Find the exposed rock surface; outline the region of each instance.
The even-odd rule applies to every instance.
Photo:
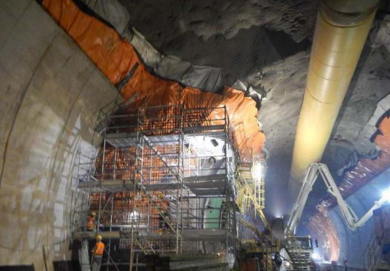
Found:
[[[268,205],[273,206],[273,200],[277,205],[276,193],[284,193],[285,183],[288,179],[297,121],[299,116],[301,101],[303,97],[308,66],[309,52],[302,52],[272,65],[265,67],[262,74],[254,74],[249,77],[249,82],[253,85],[263,85],[267,93],[268,99],[263,102],[259,117],[267,137],[266,147],[269,151],[267,182],[275,184],[267,186]],[[331,138],[323,157],[322,161],[328,164],[333,174],[337,178],[336,171],[348,162],[348,157],[353,151],[366,152],[375,147],[366,137],[359,137],[360,133],[375,111],[378,103],[390,93],[390,74],[389,65],[390,57],[383,47],[374,49],[366,45],[360,60],[343,105],[336,122]],[[311,203],[315,206],[318,199],[324,192],[313,195]],[[318,191],[326,191],[322,184],[318,184]]]
[[[269,152],[267,179],[267,205],[272,207],[271,213],[281,215],[285,203],[281,203],[279,195],[283,193],[289,174],[295,131],[305,87],[310,51],[310,40],[313,34],[318,1],[273,1],[263,0],[251,1],[247,0],[183,1],[172,0],[156,1],[151,0],[141,1],[120,0],[127,9],[131,17],[130,24],[141,32],[151,44],[164,54],[174,55],[194,64],[220,67],[224,69],[225,84],[230,85],[237,79],[258,89],[263,88],[267,95],[267,100],[263,101],[259,116],[267,137],[266,146]],[[359,136],[360,132],[373,115],[378,102],[390,93],[389,84],[389,55],[385,48],[387,21],[376,23],[379,35],[371,35],[371,42],[376,48],[365,47],[356,72],[335,125],[332,137],[322,160],[328,164],[335,176],[336,171],[348,162],[348,156],[356,149],[360,152],[366,152],[375,146],[367,140],[367,136]],[[314,206],[317,201],[316,197],[321,197],[321,192],[309,199]],[[317,190],[322,191],[324,187],[319,183]]]
[[[298,0],[282,1],[284,0],[215,0],[211,1],[203,0],[190,0],[186,1],[172,0],[155,1],[151,0],[137,0],[133,1],[125,0],[120,0],[127,8],[131,16],[131,24],[140,29],[155,46],[161,48],[166,44],[168,40],[176,38],[186,32],[192,32],[201,39],[206,41],[216,34],[221,34],[227,39],[234,38],[241,29],[247,29],[253,26],[264,26],[271,30],[278,31],[283,31],[291,36],[296,42],[300,42],[306,38],[311,36],[317,8],[318,1]]]
[[[141,1],[120,0],[128,9],[131,17],[130,24],[142,33],[151,44],[164,54],[174,55],[194,64],[221,67],[225,70],[226,85],[231,85],[237,79],[245,80],[251,70],[259,70],[264,66],[296,53],[309,47],[308,40],[312,35],[318,1],[267,1],[250,1],[246,0],[234,1],[229,0],[201,1],[181,1],[173,0],[155,1],[151,0]]]
[[[1,30],[0,41],[0,80],[2,100],[0,110],[2,118],[0,147],[1,151],[0,166],[1,171],[0,210],[2,215],[0,235],[3,242],[0,252],[0,264],[35,263],[37,269],[44,270],[45,261],[40,248],[45,247],[48,262],[69,257],[67,242],[70,236],[71,197],[73,193],[72,167],[78,147],[90,143],[97,110],[117,95],[115,89],[62,30],[52,20],[34,0],[19,1],[2,1],[0,5]],[[302,0],[260,0],[256,1],[242,0],[189,0],[185,1],[173,0],[121,0],[131,15],[130,25],[136,27],[155,46],[164,54],[172,54],[197,65],[207,65],[224,68],[226,84],[231,84],[237,79],[265,89],[267,95],[260,112],[260,119],[268,139],[266,145],[269,151],[266,193],[268,210],[272,215],[282,215],[284,207],[281,200],[286,193],[285,189],[288,178],[296,126],[305,85],[309,56],[309,41],[312,35],[318,1]],[[361,132],[376,110],[378,102],[390,92],[390,58],[388,50],[388,21],[373,39],[374,50],[366,46],[333,132],[332,138],[322,159],[334,172],[346,162],[350,153],[356,149],[362,152],[369,150],[372,146]],[[308,205],[314,207],[319,197],[324,194],[324,187],[318,183]],[[358,206],[359,202],[372,202],[363,198],[355,203],[351,198],[352,207]],[[305,220],[311,212],[306,212]],[[342,242],[354,245],[347,240]]]

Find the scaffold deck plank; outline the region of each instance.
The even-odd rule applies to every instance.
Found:
[[[120,148],[135,146],[137,145],[137,133],[111,133],[106,135],[106,139],[109,143],[115,147]],[[166,145],[170,144],[179,143],[179,135],[171,134],[171,135],[149,136],[148,135],[148,139],[152,144],[157,145]]]
[[[224,180],[227,178],[226,174],[213,174],[215,175],[198,176],[194,176],[182,178],[185,183],[190,182],[200,182],[216,180]]]
[[[187,127],[183,128],[183,132],[187,133],[188,132],[205,131],[223,130],[225,129],[225,125],[211,125],[209,126],[199,126]]]
[[[188,229],[181,231],[181,236],[184,241],[204,241],[225,240],[226,236],[230,234],[228,232],[226,229]],[[176,234],[172,233],[167,233],[161,234],[155,233],[139,232],[135,231],[135,236],[141,235],[143,239],[152,241],[155,240],[172,240],[176,239]],[[131,238],[131,231],[100,231],[98,234],[102,236],[103,239],[112,239]],[[92,231],[79,231],[73,233],[73,239],[95,239],[96,233]]]
[[[115,180],[104,180],[101,182],[92,181],[88,182],[80,182],[78,188],[80,189],[84,189],[99,190],[97,189],[108,190],[113,192],[124,191],[134,191],[134,186],[131,181]],[[183,184],[188,188],[195,194],[203,194],[200,189],[205,189],[209,195],[217,194],[221,194],[219,190],[225,188],[226,183],[224,180],[208,181],[205,178],[201,179],[202,181],[195,182],[191,179],[185,178]],[[178,189],[178,183],[157,183],[155,184],[149,184],[144,186],[146,190],[153,191],[159,191]],[[211,189],[219,189],[218,191],[214,191]],[[137,184],[142,185],[143,184]]]
[[[203,126],[189,127],[183,128],[183,132],[185,135],[185,137],[189,137],[198,135],[206,136],[210,136],[224,139],[226,136],[224,125],[216,125],[212,126]],[[126,132],[120,133],[106,133],[106,139],[109,143],[115,147],[120,148],[135,146],[137,143],[137,132],[126,133]],[[165,145],[172,144],[177,142],[178,144],[180,137],[180,133],[176,134],[158,135],[148,135],[147,131],[142,131],[139,133],[146,135],[151,143],[155,145]]]

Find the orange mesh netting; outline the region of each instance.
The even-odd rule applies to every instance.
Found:
[[[180,104],[185,108],[208,108],[212,109],[218,106],[226,106],[229,118],[235,146],[244,162],[249,162],[252,158],[252,149],[255,156],[261,157],[261,150],[265,141],[265,136],[259,129],[257,118],[257,111],[255,102],[250,98],[245,96],[243,92],[230,88],[225,88],[222,95],[202,92],[200,90],[188,87],[184,88],[176,82],[162,79],[150,74],[139,58],[133,46],[128,42],[120,37],[116,31],[94,17],[84,14],[72,0],[44,0],[43,5],[54,18],[68,33],[112,83],[116,85],[121,84],[120,91],[125,100],[134,98],[128,108],[135,108],[143,106],[175,105]],[[210,109],[210,115],[219,114]]]

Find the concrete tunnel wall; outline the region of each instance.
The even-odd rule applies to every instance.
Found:
[[[0,265],[34,264],[36,270],[53,270],[52,260],[69,259],[70,217],[75,184],[72,178],[74,160],[79,146],[88,146],[92,139],[94,123],[99,109],[117,97],[117,92],[115,88],[88,58],[85,54],[42,8],[36,1],[30,0],[0,1],[0,148]],[[97,144],[99,139],[95,137]]]

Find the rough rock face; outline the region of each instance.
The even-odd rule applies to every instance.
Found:
[[[205,41],[214,35],[221,34],[227,39],[234,38],[241,29],[247,29],[253,26],[264,26],[271,30],[278,31],[283,31],[288,34],[297,42],[311,36],[317,8],[318,1],[298,0],[282,1],[284,0],[241,0],[237,1],[229,0],[200,1],[192,0],[187,1],[171,0],[158,1],[148,0],[136,1],[120,0],[127,8],[132,18],[131,23],[145,34],[150,41],[156,46],[160,48],[167,43],[168,39],[174,39],[186,32],[194,32],[194,34]]]
[[[269,151],[267,179],[267,204],[272,207],[272,213],[281,215],[285,203],[281,203],[278,196],[283,190],[288,179],[296,127],[305,86],[310,52],[310,40],[313,34],[318,1],[279,1],[263,0],[251,1],[247,0],[181,1],[173,0],[155,1],[151,0],[141,1],[120,0],[130,13],[131,19],[129,24],[139,30],[161,53],[174,55],[194,64],[220,67],[224,69],[225,85],[231,85],[237,78],[245,83],[265,90],[268,99],[263,101],[259,119],[267,136],[266,147]],[[387,40],[382,27],[382,31],[371,43],[377,48],[365,48],[336,123],[331,139],[323,158],[335,176],[337,170],[347,163],[349,155],[354,151],[367,152],[374,146],[364,137],[358,135],[374,113],[377,103],[387,95],[390,91],[386,85],[390,83],[388,66],[389,56],[385,49],[387,47],[376,42],[378,36],[383,40]],[[319,193],[314,197],[322,197],[324,187],[319,184],[317,189]],[[314,206],[318,200],[310,199]]]
[[[288,178],[296,124],[304,89],[309,57],[310,39],[313,33],[318,1],[232,1],[228,0],[206,1],[177,1],[173,0],[157,1],[134,1],[120,0],[126,6],[131,16],[130,24],[142,33],[148,41],[162,53],[177,56],[194,64],[220,67],[224,69],[225,85],[231,85],[237,79],[251,85],[264,88],[268,93],[260,114],[260,120],[267,135],[267,147],[270,151],[268,179],[272,179],[273,184],[267,187],[268,206],[278,205],[280,215],[284,209],[274,193],[283,189]]]
[[[267,186],[267,204],[274,209],[273,200],[277,206],[281,202],[276,198],[278,194],[283,193],[285,183],[288,179],[297,121],[299,116],[301,101],[303,97],[308,66],[309,53],[303,52],[264,68],[262,74],[253,74],[248,78],[251,85],[262,85],[267,93],[267,100],[262,103],[259,118],[267,137],[266,147],[269,152],[267,181],[274,184]],[[335,125],[328,145],[325,151],[322,161],[328,164],[337,181],[337,170],[348,163],[349,155],[354,151],[365,154],[375,147],[367,137],[359,137],[360,133],[375,111],[378,103],[389,94],[390,75],[389,66],[390,56],[383,47],[373,49],[366,45]],[[308,202],[314,207],[318,202],[318,198],[323,196],[326,192],[325,187],[320,183],[316,185],[318,193],[313,194]]]
[[[291,206],[291,201],[281,195],[287,195],[286,184],[289,178],[289,174],[296,127],[305,88],[310,52],[310,42],[313,32],[318,1],[274,1],[268,0],[252,1],[244,0],[236,1],[226,0],[204,1],[177,1],[173,0],[157,1],[150,0],[131,3],[127,0],[121,0],[131,15],[130,24],[141,31],[154,46],[164,54],[174,55],[195,64],[224,68],[225,84],[230,85],[237,79],[262,91],[267,99],[262,101],[259,118],[267,138],[266,147],[268,151],[266,186],[266,212],[273,216],[282,216]],[[375,130],[376,119],[390,108],[389,99],[384,99],[390,92],[390,84],[389,15],[375,22],[368,42],[365,47],[336,122],[322,161],[328,165],[337,183],[341,179],[337,174],[338,170],[349,163],[353,153],[357,153],[360,158],[376,146],[369,140],[371,136],[370,131]],[[309,198],[301,224],[306,225],[314,212],[319,198],[326,196],[326,187],[321,182],[317,182]],[[349,231],[342,234],[347,240],[343,240],[341,255],[346,256],[353,246],[360,246]],[[351,207],[359,209],[359,204],[351,201]],[[304,234],[304,226],[299,230]]]
[[[2,154],[0,161],[1,205],[0,235],[3,245],[0,249],[0,264],[35,263],[38,270],[43,270],[45,262],[40,248],[45,247],[47,261],[64,259],[68,254],[70,205],[73,188],[72,167],[78,148],[91,142],[92,134],[96,113],[106,102],[116,98],[117,92],[114,88],[71,40],[34,1],[2,1],[0,5],[5,24],[1,24],[0,44],[2,43],[0,57],[2,76],[0,82],[3,97],[0,109],[2,118],[0,147]],[[131,13],[132,19],[130,23],[143,33],[162,53],[175,55],[196,64],[224,67],[227,86],[238,78],[254,86],[263,86],[267,96],[260,111],[260,120],[268,137],[267,147],[269,151],[266,189],[268,212],[276,216],[283,215],[283,199],[288,178],[296,126],[305,85],[309,56],[309,40],[312,35],[318,1],[302,0],[236,0],[185,0],[121,0]],[[334,173],[347,161],[350,153],[356,149],[364,153],[372,147],[366,136],[361,137],[361,131],[374,113],[378,102],[390,93],[389,17],[379,23],[381,31],[370,39],[375,49],[366,46],[323,158]],[[373,188],[362,196],[357,193],[349,199],[352,207],[363,213],[378,196],[380,191],[373,196]],[[336,226],[342,239],[341,243],[350,246],[345,249],[354,252],[353,258],[358,254],[350,248],[362,248],[340,221]],[[314,207],[325,189],[319,182],[307,204]],[[331,220],[336,222],[340,214],[334,213]],[[382,181],[387,184],[389,177],[388,171]],[[311,212],[306,212],[305,220]]]
[[[157,48],[161,53],[174,55],[194,64],[221,67],[225,70],[225,84],[230,85],[237,79],[244,80],[253,71],[258,71],[264,66],[294,54],[309,47],[307,38],[311,38],[316,14],[317,1],[273,1],[269,0],[255,1],[242,0],[238,1],[225,0],[205,1],[181,1],[173,0],[155,1],[151,0],[143,1],[136,1],[120,0],[128,9],[131,16],[130,24],[142,33],[151,44]]]
[[[296,126],[300,110],[300,105],[303,97],[309,61],[309,52],[302,52],[269,66],[265,67],[262,74],[258,73],[254,73],[248,78],[251,85],[262,85],[267,93],[267,100],[262,102],[262,106],[260,110],[259,119],[262,124],[262,128],[265,132],[267,137],[266,146],[269,152],[269,156],[267,162],[268,167],[266,181],[266,187],[267,191],[266,196],[266,205],[270,207],[269,212],[275,216],[281,216],[289,202],[281,202],[281,193],[287,193],[286,186],[287,180],[288,182]]]

